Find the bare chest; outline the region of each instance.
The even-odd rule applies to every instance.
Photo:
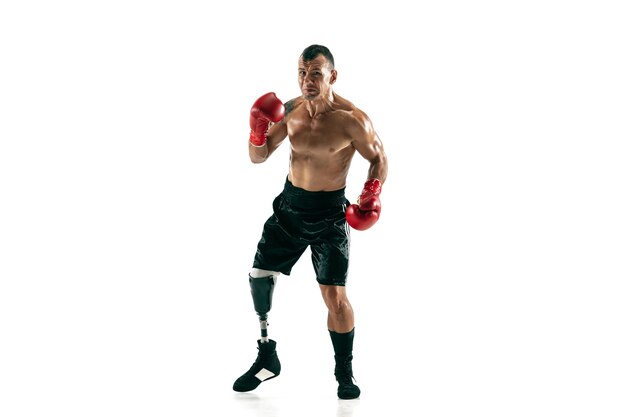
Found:
[[[288,123],[288,135],[294,152],[313,155],[331,155],[341,151],[351,146],[351,139],[346,130],[341,118],[325,116],[311,118],[307,116],[305,117],[292,118]]]

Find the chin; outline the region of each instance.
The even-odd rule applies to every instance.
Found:
[[[312,100],[319,96],[319,92],[316,91],[312,92],[310,91],[312,90],[305,90],[303,91],[302,92],[302,97],[307,100]]]

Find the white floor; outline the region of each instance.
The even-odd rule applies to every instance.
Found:
[[[359,399],[355,400],[340,400],[332,395],[321,395],[312,390],[308,384],[299,394],[293,390],[287,389],[281,393],[279,388],[270,388],[254,393],[247,393],[235,394],[230,405],[232,412],[224,415],[263,417],[296,416],[327,416],[348,417],[368,414],[360,413],[359,409],[365,401]]]
[[[114,2],[0,1],[0,115],[0,417],[492,417],[626,417],[626,293],[625,102],[624,15],[619,1],[451,2],[280,2],[155,2],[128,0]],[[289,145],[285,142],[264,165],[251,164],[247,155],[248,115],[252,99],[270,90],[287,100],[298,95],[297,55],[312,42],[327,44],[335,54],[339,77],[333,89],[368,112],[389,156],[389,174],[381,196],[383,209],[378,225],[352,237],[349,293],[356,315],[354,372],[363,394],[357,401],[338,401],[324,307],[306,253],[290,278],[279,279],[270,316],[270,336],[277,341],[283,374],[248,394],[233,393],[232,382],[254,362],[259,331],[246,278],[261,230],[287,174]],[[355,200],[370,164],[356,156],[345,192]]]
[[[260,385],[253,393],[234,393],[232,383],[254,362],[259,331],[246,278],[213,281],[212,276],[198,275],[177,279],[113,279],[85,285],[76,280],[71,289],[43,279],[36,291],[23,280],[10,291],[20,297],[3,305],[0,368],[0,416],[153,417],[353,417],[408,416],[553,417],[557,416],[622,417],[626,414],[624,395],[626,391],[622,301],[619,291],[605,292],[601,286],[588,287],[583,280],[565,287],[524,277],[506,284],[462,275],[452,279],[415,279],[397,274],[384,278],[402,284],[403,292],[393,285],[382,285],[376,269],[367,274],[355,267],[355,275],[368,278],[352,281],[350,292],[357,319],[354,352],[354,375],[362,391],[360,400],[338,401],[334,377],[332,344],[325,326],[325,308],[306,262],[302,263],[295,277],[281,277],[275,291],[269,329],[282,363],[281,375]],[[223,284],[218,292],[214,290],[214,282]]]

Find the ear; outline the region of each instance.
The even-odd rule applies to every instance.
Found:
[[[334,84],[337,78],[337,71],[334,69],[331,71],[330,84]]]

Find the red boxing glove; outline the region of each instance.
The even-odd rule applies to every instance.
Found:
[[[283,119],[285,110],[284,106],[280,99],[279,100],[273,91],[262,96],[255,101],[250,112],[250,126],[251,130],[250,135],[250,142],[255,146],[259,147],[265,145],[267,139],[266,135],[270,122],[276,123]]]
[[[351,227],[357,230],[365,230],[370,228],[378,221],[381,210],[381,204],[379,196],[382,190],[382,182],[374,177],[365,182],[364,187],[357,201],[357,204],[352,204],[346,208],[346,220]]]

